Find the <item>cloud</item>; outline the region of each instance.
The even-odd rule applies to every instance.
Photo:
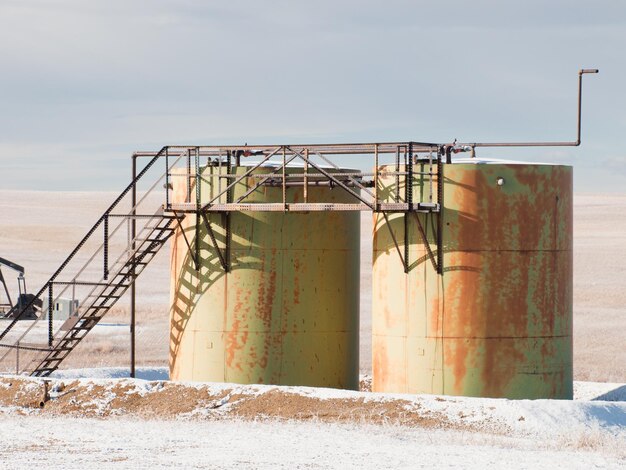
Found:
[[[62,165],[74,157],[72,169],[79,177],[92,171],[80,154],[89,148],[90,158],[108,159],[109,184],[117,171],[126,178],[127,168],[117,167],[115,149],[124,158],[137,148],[157,148],[168,143],[204,143],[282,140],[426,140],[433,141],[574,140],[576,72],[580,66],[599,66],[603,74],[586,82],[583,148],[553,155],[560,161],[575,161],[584,148],[600,147],[624,133],[626,101],[621,90],[626,69],[620,45],[626,43],[625,9],[621,2],[541,2],[537,0],[519,3],[489,1],[465,2],[362,1],[278,2],[231,1],[225,2],[147,0],[123,1],[5,1],[0,4],[0,53],[3,59],[0,87],[3,92],[0,114],[0,168],[11,166],[12,154],[4,149],[21,147],[25,162],[51,155]],[[15,171],[14,180],[28,187],[42,166],[23,173]],[[552,154],[546,149],[533,157],[543,161]]]

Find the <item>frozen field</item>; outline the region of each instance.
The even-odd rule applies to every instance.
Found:
[[[577,195],[574,199],[574,373],[576,380],[616,382],[626,381],[626,248],[626,195]],[[115,197],[117,193],[18,191],[0,190],[0,255],[26,266],[29,290],[36,292]],[[164,249],[138,280],[138,362],[144,365],[167,365],[169,274],[168,250]],[[64,367],[109,366],[126,364],[128,360],[128,335],[123,328],[104,328],[84,342],[65,362]],[[371,260],[371,217],[365,214],[362,218],[361,327],[361,373],[369,374],[371,366],[371,275],[369,267]],[[128,323],[128,300],[123,297],[106,319],[106,323],[124,325]],[[161,201],[155,198],[154,205]]]
[[[105,378],[125,375],[125,369],[72,370],[57,374],[51,385],[50,399],[40,408],[42,381],[12,377],[0,378],[0,421],[6,437],[0,445],[3,468],[22,468],[42,465],[50,469],[61,468],[308,468],[502,468],[555,469],[619,468],[626,465],[626,384],[576,383],[575,401],[538,400],[534,401],[381,394],[298,387],[168,383],[166,369],[140,369],[139,375],[153,380]]]
[[[128,301],[124,298],[68,359],[52,383],[51,398],[41,409],[42,381],[4,376],[0,381],[0,421],[5,437],[0,444],[1,468],[174,468],[442,468],[626,468],[626,262],[626,196],[579,196],[575,198],[574,353],[575,401],[525,401],[379,394],[319,389],[219,384],[173,384],[167,381],[169,266],[167,251],[162,252],[138,281],[138,362],[147,367],[140,370],[140,380],[124,379],[128,370],[108,367],[128,364]],[[0,255],[26,266],[29,291],[37,291],[111,200],[114,193],[61,193],[0,191]],[[371,218],[363,216],[362,273],[361,372],[368,375],[371,366],[370,307]]]

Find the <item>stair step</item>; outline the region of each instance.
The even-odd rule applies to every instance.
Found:
[[[59,344],[64,344],[66,343],[79,341],[80,340],[73,338],[69,337],[65,337],[61,339],[60,338]],[[75,345],[73,346],[67,346],[73,348]]]
[[[107,288],[123,289],[127,289],[125,288],[130,287],[130,284],[114,284],[112,283],[107,286]],[[118,274],[114,275],[116,276],[116,277],[120,275]]]
[[[109,289],[111,294],[118,290],[122,289],[122,286],[120,285],[114,284],[110,286],[107,289]],[[108,293],[106,293],[106,288],[100,295],[108,295]]]
[[[89,321],[93,321],[95,319],[100,319],[105,315],[95,314],[91,314],[93,315],[88,315],[81,317],[81,320]]]
[[[43,361],[47,363],[54,362],[58,362],[62,361],[65,357],[60,358],[54,357],[48,357]]]
[[[98,296],[98,298],[107,299],[107,300],[112,299],[116,299],[116,300],[122,297],[124,295],[116,295],[106,294],[102,294]]]

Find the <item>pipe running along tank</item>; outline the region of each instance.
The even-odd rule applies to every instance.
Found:
[[[380,213],[375,215],[373,267],[373,390],[381,392],[426,393],[487,397],[572,399],[572,168],[568,166],[479,161],[470,159],[463,162],[443,165],[443,205],[440,237],[443,250],[442,275],[435,271],[414,214],[409,219],[409,273],[405,272],[389,229],[394,232],[400,251],[404,253],[404,214],[388,214],[388,224]],[[436,259],[438,214],[419,214],[426,237]],[[382,176],[379,181],[379,194],[391,201],[395,199],[395,183],[392,177]],[[426,177],[414,179],[414,193],[428,199]]]
[[[305,213],[243,211],[227,213],[206,213],[217,245],[229,268],[225,273],[203,217],[188,214],[182,223],[191,251],[179,229],[173,239],[171,258],[171,300],[170,375],[173,380],[182,380],[314,386],[358,389],[360,216],[358,212],[313,212]],[[232,179],[211,177],[225,171],[224,167],[208,166],[201,171],[200,203],[206,203],[221,192]],[[353,197],[340,188],[309,185],[307,202],[353,202]],[[276,186],[262,185],[243,202],[282,203],[282,186]],[[258,176],[276,170],[270,166],[263,166],[236,185],[229,197],[234,202],[257,184]],[[173,202],[195,201],[196,187],[187,187],[183,175],[173,176]],[[287,202],[305,202],[302,180],[294,177],[286,191]],[[196,235],[199,243],[199,262],[196,270],[194,257]],[[232,168],[231,174],[242,175],[250,168],[241,166]],[[287,174],[302,173],[302,166],[287,166]],[[231,249],[226,249],[227,239]],[[226,202],[226,195],[219,200]]]

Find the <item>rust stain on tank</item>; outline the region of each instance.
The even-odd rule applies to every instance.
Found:
[[[568,397],[571,393],[571,333],[571,168],[546,165],[497,164],[491,165],[453,165],[445,165],[444,230],[444,263],[443,286],[439,286],[440,278],[431,271],[426,272],[427,295],[423,311],[404,311],[406,316],[425,315],[427,340],[437,355],[436,341],[442,340],[444,373],[452,382],[443,384],[443,389],[433,389],[428,377],[417,378],[421,391],[485,396]],[[383,294],[397,281],[383,274],[392,260],[377,263],[383,254],[381,238],[387,228],[379,221],[375,234],[374,277],[377,310],[372,313],[387,318],[389,313]],[[381,387],[379,391],[402,391],[402,383],[396,383],[396,389]],[[387,361],[402,362],[404,358],[388,357]],[[407,286],[410,291],[420,289],[419,284]],[[374,322],[377,328],[389,322]],[[505,184],[497,184],[498,178],[502,178]],[[418,247],[422,240],[412,240]],[[395,254],[387,251],[387,258]],[[379,338],[385,337],[378,331]]]
[[[293,285],[293,301],[294,305],[298,305],[300,302],[300,267],[301,263],[300,260],[296,257],[293,263],[294,270]]]
[[[451,253],[449,266],[460,270],[451,282],[446,286],[444,303],[445,307],[443,325],[444,351],[444,365],[450,367],[454,380],[452,390],[457,394],[462,394],[467,372],[467,363],[472,361],[473,357],[471,349],[468,343],[455,338],[471,338],[481,334],[480,325],[476,325],[473,320],[476,314],[475,309],[475,303],[480,294],[476,290],[477,284],[475,278],[478,273],[471,271],[465,271],[465,257],[459,253]],[[446,337],[455,339],[454,341],[445,339]]]
[[[262,321],[265,327],[269,331],[271,327],[273,305],[276,292],[276,249],[272,249],[269,264],[269,271],[266,270],[267,255],[265,251],[261,252],[262,257],[261,272],[265,274],[260,283],[259,281],[257,296],[257,305],[256,314]]]
[[[233,368],[241,371],[242,367],[239,361],[235,362],[235,358],[238,350],[242,350],[246,345],[249,333],[246,331],[241,332],[241,342],[238,341],[240,320],[236,319],[233,322],[233,327],[231,331],[227,333],[226,344],[226,364],[229,368]]]

